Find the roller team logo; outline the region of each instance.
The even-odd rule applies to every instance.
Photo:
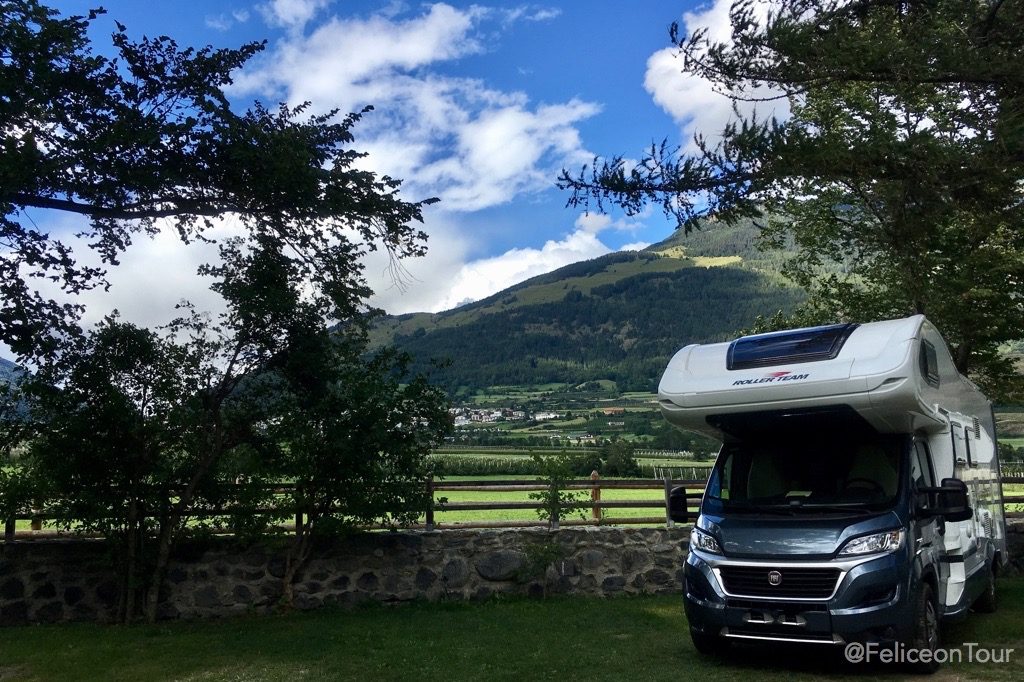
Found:
[[[809,378],[809,373],[799,374],[794,374],[789,371],[775,371],[758,378],[740,379],[733,382],[732,386],[774,383],[802,380]]]

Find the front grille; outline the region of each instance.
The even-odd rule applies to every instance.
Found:
[[[747,566],[721,566],[719,570],[723,581],[725,590],[732,595],[766,597],[810,599],[825,599],[831,596],[834,590],[840,573],[839,569],[798,568]],[[777,571],[781,577],[777,584],[770,583],[769,574]]]
[[[818,603],[796,602],[788,604],[781,602],[771,604],[773,608],[779,607],[783,607],[786,614],[797,614],[815,612],[828,612],[827,602],[822,602]],[[727,598],[725,604],[729,607],[748,609],[764,609],[766,605],[764,601],[760,600],[733,598]]]

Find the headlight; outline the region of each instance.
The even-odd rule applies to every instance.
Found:
[[[904,529],[900,529],[854,538],[848,541],[839,553],[839,557],[848,556],[855,556],[878,553],[893,552],[900,548],[903,544],[905,533]]]
[[[690,546],[705,552],[716,554],[722,554],[722,551],[714,537],[695,527],[691,529],[690,540]]]

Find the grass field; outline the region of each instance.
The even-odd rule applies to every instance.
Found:
[[[605,680],[758,680],[788,682],[819,680],[921,679],[882,667],[846,664],[839,655],[817,649],[743,646],[724,659],[707,659],[696,653],[689,640],[679,596],[602,599],[566,598],[532,601],[518,599],[480,603],[414,604],[395,607],[374,606],[348,611],[332,609],[265,617],[244,617],[222,621],[126,627],[63,625],[5,629],[0,642],[0,681],[126,680],[236,681],[289,680],[406,680],[451,682],[455,680],[550,680],[598,682]],[[977,642],[982,648],[1015,648],[1008,664],[961,663],[944,667],[933,680],[1018,680],[1024,678],[1024,578],[1001,580],[1002,606],[996,615],[973,615],[966,622],[947,629],[943,646],[962,649],[966,660],[966,642]]]
[[[650,500],[658,503],[650,508],[604,509],[604,516],[616,518],[632,518],[664,515],[663,490],[623,490],[603,489],[600,497],[604,501]],[[536,512],[526,509],[467,511],[436,511],[435,518],[438,523],[446,523],[480,521],[506,521],[523,520],[538,521]],[[528,502],[530,493],[526,491],[503,492],[493,491],[439,491],[435,497],[439,500],[445,497],[450,502],[488,501],[486,502]],[[585,504],[590,501],[589,491],[580,491]],[[584,517],[590,519],[590,506],[583,508]],[[582,518],[578,513],[574,515],[566,515],[562,518]]]

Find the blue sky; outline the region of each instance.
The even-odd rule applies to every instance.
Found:
[[[727,0],[714,3],[594,0],[555,4],[418,3],[341,0],[223,0],[155,3],[111,0],[93,27],[95,50],[106,51],[115,18],[134,36],[167,34],[183,45],[237,46],[246,41],[267,39],[267,49],[237,74],[229,96],[240,109],[256,98],[269,103],[311,100],[318,111],[339,107],[347,112],[371,103],[376,109],[356,129],[357,147],[369,152],[366,167],[404,179],[406,199],[438,196],[443,200],[425,214],[430,253],[425,258],[405,262],[404,285],[395,285],[384,261],[368,259],[366,274],[377,292],[373,302],[392,313],[446,309],[566,264],[624,248],[638,248],[669,236],[674,226],[657,212],[637,217],[582,215],[564,207],[568,195],[553,187],[560,167],[576,168],[594,156],[620,153],[632,158],[661,138],[686,146],[695,128],[712,133],[722,128],[731,105],[706,84],[682,75],[668,39],[668,25],[710,26],[714,35],[727,36]],[[200,246],[182,247],[170,233],[134,245],[112,277],[112,291],[89,294],[90,317],[115,307],[140,324],[159,324],[183,296],[216,309],[205,284],[193,276],[196,266],[210,255]],[[54,2],[62,14],[83,13],[95,0]],[[71,231],[74,221],[54,219],[52,230]],[[238,228],[226,220],[225,233]]]

